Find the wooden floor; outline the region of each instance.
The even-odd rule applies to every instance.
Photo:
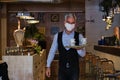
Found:
[[[80,71],[79,80],[120,80],[120,75],[116,76],[115,75],[105,76],[110,73],[111,73],[111,70],[113,70],[114,66],[112,62],[111,64],[108,62],[112,61],[107,59],[108,58],[100,58],[100,57],[95,55],[91,53],[87,53],[87,54],[84,58],[80,58],[79,63],[80,61],[79,65],[79,69],[80,69],[79,73]],[[58,67],[59,62],[58,64],[58,59],[54,60],[53,61],[51,67],[51,78],[46,78],[46,80],[58,80],[58,71],[59,65]],[[110,68],[109,73],[106,73],[105,70],[109,71],[108,70],[108,68]],[[105,69],[107,65],[108,66],[107,69],[104,70],[104,67]],[[102,63],[105,63],[106,61],[106,65]],[[109,63],[109,66],[108,64]]]
[[[78,80],[94,80],[96,79],[90,78],[81,78]],[[58,80],[58,79],[51,77],[53,78],[46,78],[46,80]]]
[[[96,80],[96,79],[89,77],[84,77],[80,76],[79,80]],[[46,80],[58,80],[57,76],[55,76],[57,77],[53,76],[49,78],[46,77]]]
[[[46,80],[58,80],[58,60],[54,60],[52,63],[51,70],[52,71],[51,74],[51,78],[46,78]],[[79,78],[81,78],[78,80],[95,80],[94,77],[87,76],[87,74],[85,74],[85,66],[84,61],[81,60],[80,63],[81,63],[80,66],[80,74]]]

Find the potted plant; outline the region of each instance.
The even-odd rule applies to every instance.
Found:
[[[26,41],[26,45],[27,45],[31,44],[33,48],[34,48],[37,53],[43,49],[47,48],[46,47],[45,35],[39,32],[40,31],[36,28],[35,24],[31,24],[31,25],[26,27],[25,32],[25,36],[24,36],[26,40],[24,41]]]

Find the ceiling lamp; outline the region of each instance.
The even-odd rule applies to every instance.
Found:
[[[39,20],[33,20],[35,19],[31,20],[27,20],[27,23],[30,24],[34,24],[39,23]]]
[[[19,17],[21,19],[35,19],[35,18],[31,16],[29,12],[25,11],[21,11],[17,13],[17,17]]]
[[[2,2],[36,2],[49,3],[60,3],[64,0],[0,0]]]
[[[103,18],[102,19],[105,23],[106,21],[107,27],[106,25],[106,29],[108,29],[112,26],[113,20],[115,14],[120,14],[120,0],[102,0],[99,5],[100,9],[103,13]]]

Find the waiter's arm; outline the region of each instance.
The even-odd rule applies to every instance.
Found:
[[[47,60],[47,64],[46,67],[50,67],[53,60],[58,47],[57,39],[58,35],[59,34],[55,34],[52,44],[52,45],[49,52]]]
[[[80,48],[80,49],[77,49],[78,54],[82,57],[84,57],[86,55],[86,51],[85,48]],[[83,38],[83,35],[79,34],[79,39]],[[79,42],[79,45],[81,45],[81,43]],[[81,41],[79,40],[79,41]]]

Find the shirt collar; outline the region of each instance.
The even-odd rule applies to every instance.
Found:
[[[75,31],[73,31],[69,34],[66,33],[64,29],[63,34],[70,35],[74,35]]]

